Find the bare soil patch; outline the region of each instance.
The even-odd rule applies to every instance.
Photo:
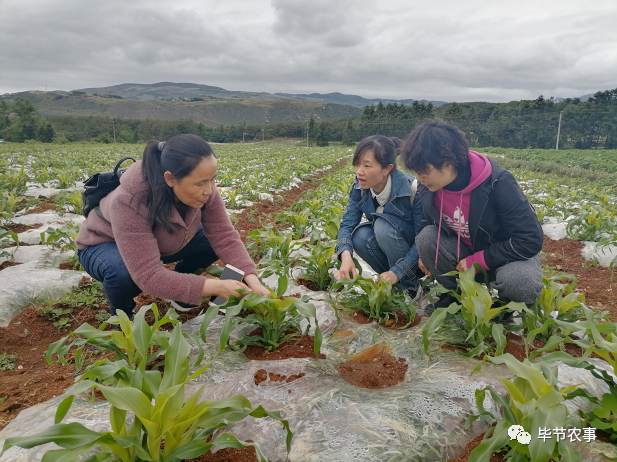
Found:
[[[255,449],[252,445],[243,449],[227,448],[222,449],[213,454],[209,451],[198,458],[190,459],[189,462],[258,462]]]
[[[346,361],[338,365],[339,372],[344,380],[353,385],[364,388],[375,389],[379,389],[389,387],[397,384],[403,381],[408,367],[403,358],[393,358],[391,348],[382,341],[354,355]]]
[[[0,265],[0,271],[8,267],[22,264],[22,263],[10,261],[6,261],[1,264]]]
[[[249,360],[280,360],[292,358],[315,358],[324,359],[327,357],[323,354],[315,355],[313,350],[314,346],[314,337],[309,335],[305,335],[301,337],[285,341],[279,347],[272,351],[266,351],[263,347],[255,345],[249,345],[243,353]],[[262,335],[262,330],[258,328],[249,333],[247,336]]]
[[[583,242],[566,239],[553,240],[545,236],[543,250],[541,256],[542,263],[555,267],[559,271],[575,275],[578,282],[574,290],[585,295],[586,304],[608,311],[611,321],[617,322],[617,268],[610,268],[595,266],[593,262],[584,259],[581,254],[581,250],[584,246]]]
[[[306,375],[305,373],[295,374],[288,377],[284,375],[268,372],[264,369],[259,369],[254,375],[255,386],[267,380],[274,382],[284,382],[289,383],[294,381]]]

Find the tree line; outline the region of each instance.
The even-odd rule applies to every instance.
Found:
[[[189,120],[168,121],[158,120],[116,119],[90,116],[86,117],[60,116],[41,118],[32,102],[16,99],[12,105],[0,100],[0,135],[7,141],[23,142],[30,139],[45,142],[62,142],[139,143],[154,139],[165,140],[177,134],[190,133],[198,135],[209,141],[221,143],[279,138],[306,139],[308,134],[309,143],[320,146],[336,141],[350,147],[366,136],[378,134],[403,138],[418,124],[428,119],[437,117],[457,125],[467,136],[473,147],[491,146],[511,148],[555,148],[559,129],[559,147],[563,149],[617,149],[617,89],[596,92],[586,103],[576,98],[556,102],[553,98],[545,99],[541,94],[536,100],[525,100],[506,103],[453,103],[439,107],[415,101],[411,106],[393,103],[366,106],[360,117],[326,121],[316,120],[312,117],[306,122],[285,122],[269,124],[250,124],[242,123],[212,127]]]

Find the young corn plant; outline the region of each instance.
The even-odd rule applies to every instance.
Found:
[[[307,209],[299,212],[283,212],[278,214],[277,217],[276,222],[286,226],[290,226],[292,231],[292,239],[296,240],[301,239],[306,236],[312,223],[310,220],[311,214]]]
[[[551,353],[546,356],[561,361],[571,366],[589,369],[593,376],[605,382],[610,390],[598,399],[588,394],[584,394],[591,402],[597,405],[590,413],[583,415],[590,423],[594,427],[602,430],[609,434],[610,438],[617,441],[617,383],[609,373],[584,361],[593,354],[601,357],[611,366],[613,375],[617,375],[617,324],[610,322],[598,322],[597,313],[582,305],[585,320],[573,322],[556,321],[565,332],[584,332],[582,338],[567,338],[573,343],[581,347],[584,351],[582,359],[564,358],[565,354],[560,352]]]
[[[206,329],[217,315],[220,308],[225,311],[225,319],[219,339],[221,352],[227,345],[234,350],[234,345],[230,344],[230,334],[239,324],[244,323],[252,324],[261,329],[263,335],[247,337],[236,342],[235,345],[243,347],[254,345],[262,346],[266,351],[271,351],[277,348],[285,341],[295,339],[308,334],[313,320],[315,326],[314,345],[314,353],[318,356],[322,342],[322,334],[319,328],[315,305],[294,297],[290,297],[282,300],[272,292],[270,296],[264,296],[252,293],[240,298],[233,296],[223,305],[219,306],[212,305],[206,312],[200,330],[202,340],[206,342]],[[244,310],[253,311],[244,318],[236,316]],[[304,320],[308,321],[306,328],[303,332],[300,323]]]
[[[269,249],[258,265],[261,272],[261,277],[268,277],[273,274],[279,275],[277,293],[283,294],[288,286],[289,279],[291,275],[291,269],[297,260],[296,251],[303,243],[294,241],[290,233],[280,231],[275,227],[271,226],[252,231],[248,236],[256,246],[254,247]],[[254,248],[251,243],[248,248],[252,250]]]
[[[549,350],[558,347],[563,350],[563,345],[568,334],[561,333],[561,328],[557,321],[574,322],[582,316],[581,308],[585,296],[572,291],[578,282],[573,274],[558,273],[548,278],[543,278],[544,287],[540,296],[534,303],[523,308],[521,312],[522,325],[527,332],[525,340],[525,345],[528,356],[531,347],[536,338],[546,344]],[[531,353],[530,359],[544,351],[549,351],[545,348]],[[572,282],[563,285],[557,282],[569,278]]]
[[[15,232],[1,228],[0,229],[0,258],[7,258],[10,262],[14,257],[15,253],[19,246],[19,240],[18,236]],[[14,247],[13,251],[6,250],[6,247]]]
[[[436,309],[423,329],[423,346],[425,353],[429,355],[429,338],[465,349],[466,353],[456,352],[465,356],[475,356],[488,353],[502,355],[506,345],[505,329],[503,324],[491,322],[503,309],[521,310],[524,304],[511,302],[506,305],[493,307],[494,301],[486,286],[475,281],[476,273],[475,268],[471,268],[461,273],[453,272],[446,275],[458,275],[457,283],[460,293],[456,291],[445,291],[456,298],[457,302],[453,303],[448,307]],[[488,338],[492,336],[493,342]],[[439,292],[445,292],[444,288]]]
[[[581,420],[568,414],[564,401],[581,395],[575,385],[560,390],[557,386],[557,366],[551,366],[542,362],[531,363],[528,359],[521,363],[509,353],[496,357],[484,357],[495,364],[505,364],[515,377],[514,380],[497,377],[508,391],[509,395],[500,394],[491,386],[476,391],[476,405],[481,413],[469,417],[466,422],[466,428],[480,417],[489,424],[496,423],[494,427],[489,428],[481,444],[472,451],[468,459],[477,462],[489,462],[493,453],[503,450],[507,451],[504,459],[520,462],[546,462],[550,460],[568,462],[581,462],[580,454],[569,445],[565,438],[559,442],[554,438],[541,439],[540,429],[569,428],[581,428]],[[484,401],[488,390],[494,402],[501,407],[504,417],[500,420],[484,409]],[[520,426],[527,435],[521,435],[523,442],[509,436],[509,428],[514,425]],[[479,363],[472,373],[479,373],[483,364]]]
[[[302,279],[310,281],[315,285],[316,289],[320,291],[326,290],[333,284],[333,277],[330,271],[337,267],[337,262],[334,258],[335,247],[328,242],[318,242],[310,246],[304,245],[309,248],[310,254],[301,258],[296,266],[304,268],[306,272],[302,275]]]
[[[77,252],[77,247],[75,240],[81,226],[70,223],[59,228],[54,228],[48,227],[46,231],[40,233],[41,243],[50,247],[59,249],[63,252],[68,251],[73,251],[74,255],[68,261],[72,269],[82,270],[81,264],[79,262]]]
[[[376,281],[359,275],[352,280],[342,279],[332,285],[331,291],[335,291],[342,287],[345,289],[337,296],[338,304],[345,309],[354,311],[358,310],[362,312],[371,320],[375,320],[382,325],[392,318],[398,321],[398,313],[405,313],[409,325],[415,320],[416,307],[413,303],[408,304],[399,286],[393,286],[391,281],[385,281],[379,275]]]
[[[65,356],[75,346],[75,362],[78,369],[82,369],[82,355],[85,345],[92,345],[116,354],[116,360],[109,362],[106,358],[94,367],[105,366],[106,375],[101,377],[89,372],[82,378],[89,378],[98,379],[126,381],[133,383],[133,376],[130,371],[141,369],[165,353],[169,345],[169,333],[159,329],[166,323],[177,324],[179,318],[175,310],[171,309],[161,319],[157,307],[154,303],[151,307],[143,306],[135,316],[135,321],[131,322],[123,311],[119,311],[116,316],[111,316],[98,329],[87,323],[83,324],[68,336],[53,343],[49,346],[46,356],[47,363],[52,364],[53,354],[57,355],[57,361],[62,364],[67,364]],[[201,343],[196,335],[183,333],[199,350],[196,360],[192,367],[196,367],[200,364],[204,354]],[[152,309],[154,316],[154,322],[151,326],[146,323],[145,318],[146,313]],[[120,326],[120,331],[107,331],[103,329],[109,324]],[[146,372],[142,380],[148,380],[148,375],[156,375]],[[121,375],[116,374],[121,370],[125,370]],[[159,362],[158,366],[164,366]]]
[[[51,442],[58,444],[62,449],[48,451],[43,457],[43,462],[75,461],[95,447],[101,451],[86,460],[155,461],[172,462],[199,457],[213,447],[227,447],[242,448],[250,445],[255,446],[258,460],[262,462],[268,461],[257,445],[240,441],[230,433],[222,433],[209,442],[216,430],[233,425],[249,416],[257,418],[270,417],[282,422],[287,431],[287,451],[289,452],[293,434],[279,412],[269,412],[260,406],[255,409],[243,395],[235,395],[225,399],[199,401],[206,385],[202,385],[193,395],[185,400],[185,387],[188,382],[202,374],[210,365],[205,365],[189,376],[189,355],[192,348],[181,332],[181,326],[178,322],[169,336],[165,350],[165,371],[146,371],[144,360],[135,369],[125,362],[119,367],[114,362],[98,365],[81,378],[70,396],[61,402],[56,413],[55,425],[37,435],[5,439],[4,451],[13,446],[30,448]],[[95,432],[78,423],[61,424],[70,408],[74,395],[97,387],[111,405],[110,414],[111,431]],[[123,331],[115,334],[133,334],[134,352],[142,358],[147,358],[154,333],[145,322],[143,309],[136,317],[136,326],[122,313],[119,318]],[[88,379],[100,379],[118,374],[115,386],[104,385]]]

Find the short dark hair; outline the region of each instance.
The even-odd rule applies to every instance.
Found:
[[[175,201],[173,190],[165,182],[164,173],[169,170],[174,177],[179,180],[189,175],[204,158],[212,156],[216,157],[210,145],[197,135],[189,134],[180,134],[171,138],[164,143],[154,140],[150,141],[145,148],[142,161],[142,170],[144,178],[148,185],[147,203],[148,207],[148,219],[151,226],[158,225],[163,227],[168,233],[173,234],[174,229],[169,221],[169,216]]]
[[[391,139],[382,135],[375,135],[364,138],[357,146],[353,156],[352,165],[355,166],[359,164],[361,155],[366,151],[371,150],[373,151],[376,161],[384,168],[391,164],[393,165],[393,169],[397,169],[396,158],[398,154],[397,147],[394,141]]]
[[[457,172],[462,171],[469,163],[469,144],[463,132],[455,125],[449,124],[439,119],[434,119],[415,127],[407,137],[401,154],[405,167],[409,170],[416,172],[426,172],[430,165],[440,170],[443,168],[444,163],[451,163]]]

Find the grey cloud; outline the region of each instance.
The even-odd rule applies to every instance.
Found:
[[[587,6],[576,0],[522,0],[512,3],[471,0],[461,1],[385,0],[319,0],[311,2],[291,0],[175,0],[135,0],[130,2],[81,0],[0,0],[0,93],[48,87],[68,90],[130,82],[151,83],[161,81],[196,82],[236,90],[304,93],[337,91],[371,97],[498,101],[545,96],[573,96],[616,86],[617,64],[617,30],[614,26],[617,4],[612,0],[598,0]]]

